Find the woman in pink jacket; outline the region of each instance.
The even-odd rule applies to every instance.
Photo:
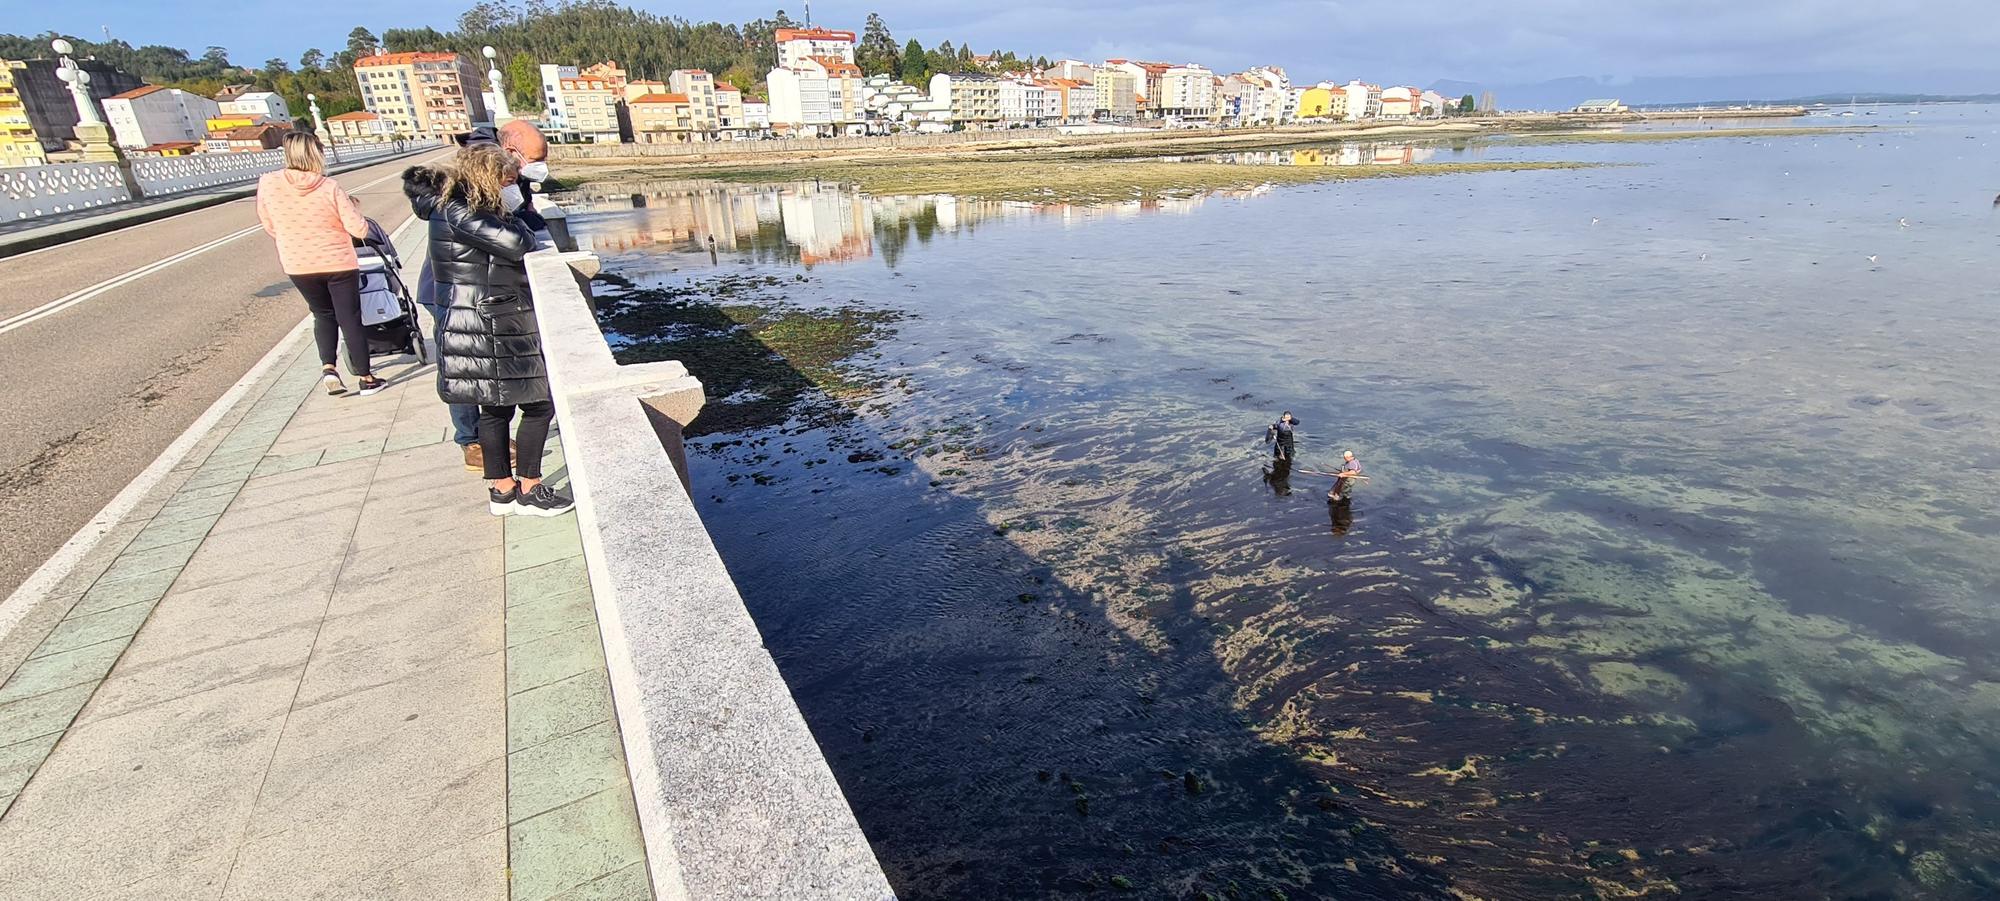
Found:
[[[324,373],[322,383],[329,394],[338,395],[347,391],[336,370],[336,349],[340,339],[345,338],[350,371],[356,376],[361,396],[380,392],[386,383],[372,375],[360,306],[359,264],[352,240],[368,235],[368,224],[354,199],[324,173],[324,154],[317,135],[296,131],[286,134],[283,143],[285,168],[260,177],[256,205],[264,230],[275,238],[282,267],[305,299],[314,318],[315,336]]]

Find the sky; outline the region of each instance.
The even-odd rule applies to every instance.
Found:
[[[1613,85],[1651,78],[1708,78],[1714,90],[1761,86],[1784,91],[1822,83],[1828,92],[1870,90],[1961,92],[2000,90],[2000,20],[1990,0],[1425,0],[1116,3],[1033,0],[872,0],[868,3],[824,0],[812,9],[815,23],[858,30],[869,11],[880,12],[898,40],[970,42],[980,53],[996,49],[1089,60],[1118,57],[1198,62],[1226,72],[1264,63],[1285,66],[1297,81],[1362,79],[1425,86],[1445,79],[1497,87],[1586,75]],[[365,0],[304,4],[291,0],[238,0],[229,4],[118,0],[55,3],[0,0],[0,30],[32,35],[50,29],[95,38],[103,25],[133,44],[162,43],[198,52],[210,43],[228,48],[235,62],[254,65],[276,55],[294,61],[308,47],[336,50],[351,27],[449,27],[472,0]],[[780,8],[802,19],[799,0],[710,0],[702,5],[641,0],[630,5],[686,18],[743,22]]]

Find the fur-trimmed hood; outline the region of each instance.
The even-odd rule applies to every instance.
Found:
[[[428,221],[442,200],[445,176],[439,169],[423,166],[412,166],[403,172],[403,189],[412,206],[413,213],[420,219]]]

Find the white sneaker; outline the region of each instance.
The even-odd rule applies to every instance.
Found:
[[[346,393],[348,390],[336,372],[325,372],[321,381],[326,393],[331,396],[338,396]]]

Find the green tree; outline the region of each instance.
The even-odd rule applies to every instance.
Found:
[[[526,53],[514,53],[506,68],[506,79],[507,95],[510,106],[517,114],[530,110],[541,110],[543,105],[541,93],[540,74],[535,58]]]
[[[934,75],[940,73],[956,73],[961,71],[957,52],[950,41],[946,40],[927,54],[927,70]]]
[[[1474,96],[1468,93],[1461,98],[1457,107],[1457,112],[1461,115],[1468,115],[1473,114],[1476,110],[1476,102]]]
[[[373,54],[378,44],[378,40],[374,34],[364,27],[357,26],[350,31],[347,37],[346,48],[352,59],[359,59]]]
[[[299,69],[306,72],[317,72],[323,69],[326,58],[324,52],[316,48],[310,48],[300,56]]]
[[[261,69],[268,75],[276,75],[282,73],[290,72],[290,65],[286,60],[274,57],[266,61]]]
[[[897,46],[887,26],[879,14],[871,12],[867,18],[857,51],[857,63],[867,75],[895,74],[899,67]]]
[[[900,80],[907,84],[927,89],[929,73],[927,69],[927,58],[921,43],[912,37],[902,49]]]
[[[218,69],[229,67],[228,52],[224,47],[210,45],[206,48],[201,58],[203,62],[210,64]]]

